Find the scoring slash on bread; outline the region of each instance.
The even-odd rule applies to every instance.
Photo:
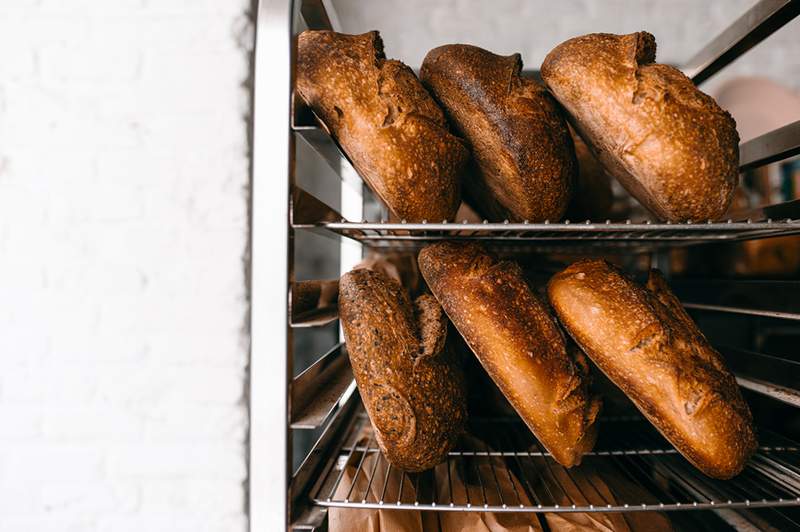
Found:
[[[445,116],[409,67],[398,61],[385,59],[381,38],[376,31],[358,35],[349,35],[326,31],[304,31],[298,38],[297,91],[335,137],[361,176],[396,216],[411,222],[452,220],[460,204],[460,176],[470,156],[462,140],[449,133]]]
[[[470,175],[465,176],[464,191],[468,200],[482,215],[491,220],[530,221],[559,220],[564,213],[570,198],[577,169],[571,138],[558,105],[544,88],[534,81],[520,76],[522,65],[520,55],[500,56],[475,46],[452,44],[433,49],[426,55],[420,70],[420,78],[444,109],[455,130],[469,143],[475,162]]]
[[[673,222],[716,220],[724,214],[731,202],[738,179],[738,135],[733,118],[719,107],[713,99],[696,88],[690,79],[673,67],[655,63],[656,44],[653,36],[645,31],[626,35],[590,34],[565,41],[548,54],[541,67],[541,75],[548,88],[568,112],[572,123],[608,171],[617,178],[630,193],[659,218]]]
[[[720,354],[713,349],[667,286],[659,272],[651,271],[646,287],[640,287],[604,260],[584,260],[575,263],[553,277],[548,286],[548,295],[560,321],[576,342],[594,362],[634,403],[647,418],[690,462],[711,477],[726,479],[738,474],[757,447],[750,411],[742,396],[734,377],[727,369]]]
[[[342,276],[339,285],[339,311],[348,353],[357,385],[373,427],[378,444],[386,459],[397,468],[411,472],[427,470],[444,460],[463,431],[466,420],[466,393],[463,371],[455,353],[446,346],[447,319],[437,301],[430,295],[421,296],[412,304],[401,285],[384,273],[367,269],[356,269]]]
[[[489,375],[542,444],[560,464],[569,467],[580,463],[582,455],[591,450],[597,435],[595,421],[601,405],[600,399],[589,394],[586,361],[575,360],[567,351],[564,337],[546,306],[532,291],[524,279],[519,264],[505,261],[500,262],[475,243],[442,242],[425,247],[419,254],[420,270],[434,295]]]

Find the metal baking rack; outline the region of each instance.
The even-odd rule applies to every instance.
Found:
[[[533,249],[541,251],[647,253],[679,246],[800,234],[800,210],[797,202],[766,207],[721,221],[666,224],[653,221],[596,221],[508,224],[503,222],[410,224],[381,222],[381,216],[365,214],[364,184],[332,137],[293,96],[295,36],[305,28],[341,30],[329,0],[259,0],[256,29],[251,207],[251,251],[249,265],[251,302],[248,461],[249,473],[248,506],[250,530],[324,530],[330,506],[364,507],[370,503],[357,493],[337,498],[344,464],[361,469],[361,478],[373,468],[387,467],[383,459],[371,464],[370,457],[379,457],[354,384],[345,345],[339,343],[321,352],[309,369],[297,373],[293,364],[293,338],[336,323],[336,308],[328,308],[292,318],[291,288],[295,280],[295,236],[305,231],[329,236],[340,242],[339,271],[345,272],[360,259],[366,248],[403,249],[446,238],[478,240],[518,255]],[[443,497],[435,500],[423,490],[416,500],[372,502],[397,509],[444,509],[510,511],[545,511],[629,511],[727,508],[727,520],[733,508],[764,507],[780,530],[798,526],[780,507],[796,505],[800,494],[800,460],[797,444],[767,430],[760,433],[761,451],[742,476],[725,482],[708,479],[693,468],[642,420],[605,420],[597,448],[579,469],[563,470],[541,451],[518,420],[472,420],[472,429],[491,450],[458,447],[447,463],[482,471],[463,473],[475,502]],[[798,282],[760,281],[751,291],[769,295],[768,304],[741,297],[748,283],[698,279],[672,287],[700,323],[704,318],[795,323],[800,315]],[[703,81],[800,14],[799,0],[761,0],[683,67],[697,84]],[[756,348],[748,351],[721,346],[741,386],[787,405],[800,406],[796,361]],[[795,123],[740,145],[741,168],[750,169],[800,153],[800,123]],[[300,143],[338,174],[339,202],[326,203],[301,189],[296,174],[296,159]],[[594,502],[591,483],[610,482],[609,469],[645,495],[633,498],[614,491],[613,501]],[[315,434],[316,442],[295,470],[292,441],[298,431]],[[432,473],[402,476],[401,482],[428,486]],[[511,493],[493,493],[493,483],[511,474]],[[492,434],[508,436],[504,441],[492,440]],[[691,517],[704,512],[677,512]],[[585,484],[577,476],[588,475]]]
[[[648,423],[637,416],[599,419],[599,439],[593,451],[585,455],[581,465],[571,468],[561,467],[540,445],[520,420],[497,418],[471,421],[470,435],[437,468],[421,473],[405,473],[391,466],[380,453],[367,417],[363,413],[342,441],[336,459],[310,492],[315,504],[328,507],[430,511],[549,512],[618,512],[800,506],[800,444],[770,431],[761,431],[759,450],[740,475],[731,480],[721,481],[706,476],[693,467]]]

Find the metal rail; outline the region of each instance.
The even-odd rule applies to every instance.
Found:
[[[761,0],[726,29],[686,63],[683,70],[696,84],[702,83],[800,14],[800,2],[796,0]]]
[[[344,344],[338,344],[292,381],[291,390],[291,429],[315,429],[323,425],[343,402],[353,393],[355,387],[348,356]]]

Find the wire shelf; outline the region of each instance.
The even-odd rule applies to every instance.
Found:
[[[800,444],[770,431],[762,431],[760,438],[762,445],[741,474],[731,480],[721,481],[707,477],[694,468],[663,439],[651,425],[638,416],[603,418],[599,439],[593,451],[585,456],[580,466],[568,469],[555,462],[517,418],[471,420],[469,435],[464,437],[457,450],[450,452],[446,462],[424,473],[404,473],[391,466],[380,453],[367,417],[362,413],[343,443],[330,467],[311,492],[311,499],[320,506],[412,510],[515,512],[620,512],[800,506]]]
[[[779,220],[710,222],[699,223],[659,223],[647,221],[641,222],[590,222],[572,223],[568,221],[557,223],[466,223],[400,223],[378,222],[325,222],[296,226],[335,233],[358,241],[370,247],[416,248],[435,241],[452,239],[484,241],[494,247],[525,245],[552,250],[559,247],[569,250],[575,248],[616,248],[628,251],[649,251],[654,249],[717,242],[729,242],[796,234],[800,234],[800,220],[788,218]]]

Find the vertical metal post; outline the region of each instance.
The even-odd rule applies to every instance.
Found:
[[[258,7],[256,31],[253,138],[253,172],[251,186],[251,308],[250,385],[249,506],[250,530],[258,532],[288,530],[288,489],[291,459],[291,442],[288,424],[290,406],[288,388],[291,375],[291,337],[289,327],[289,294],[293,273],[293,251],[290,221],[290,189],[293,176],[294,148],[290,129],[293,45],[291,28],[294,13],[292,0],[260,0]]]

